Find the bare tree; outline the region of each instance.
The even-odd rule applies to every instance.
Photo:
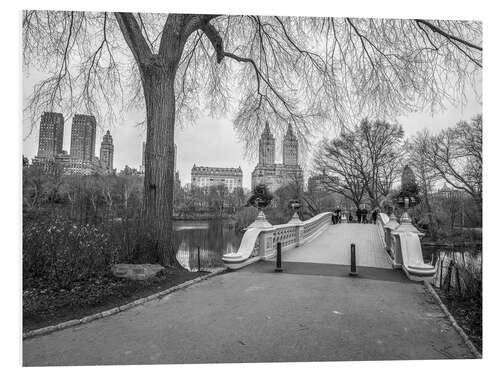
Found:
[[[316,154],[314,160],[315,170],[323,176],[323,185],[328,191],[340,194],[355,204],[356,208],[359,208],[365,193],[365,182],[360,171],[363,169],[363,161],[360,157],[362,151],[358,148],[359,144],[359,140],[355,136],[353,132],[344,132],[337,138],[330,141],[324,140]]]
[[[26,11],[23,18],[24,66],[44,72],[46,78],[37,84],[27,106],[34,120],[42,111],[63,108],[64,112],[87,111],[101,118],[103,114],[112,115],[131,105],[143,104],[146,112],[147,137],[145,154],[144,213],[156,250],[165,263],[176,263],[172,240],[172,224],[174,173],[174,134],[176,122],[196,119],[198,109],[206,107],[213,116],[225,113],[229,108],[229,101],[234,95],[239,103],[234,121],[240,135],[251,150],[265,118],[282,130],[292,122],[302,143],[323,124],[333,121],[342,126],[367,114],[382,118],[398,115],[406,111],[461,100],[466,84],[475,82],[482,63],[482,32],[480,23],[463,21],[394,20],[201,15],[189,14],[156,14]]]
[[[437,135],[430,138],[430,145],[422,155],[427,166],[437,172],[439,176],[454,188],[465,192],[473,198],[479,208],[482,206],[482,115],[478,115],[469,122],[459,122],[456,126],[445,129]]]
[[[353,131],[355,137],[354,142],[358,143],[355,148],[359,161],[357,164],[359,172],[364,183],[364,187],[373,207],[378,207],[381,199],[388,195],[395,181],[401,174],[403,164],[402,162],[405,155],[405,150],[403,138],[404,132],[400,124],[391,124],[385,121],[378,121],[371,122],[366,119],[364,119],[359,126],[355,127]]]
[[[426,156],[430,152],[432,136],[427,128],[413,136],[409,143],[409,154],[408,163],[413,170],[422,195],[422,201],[425,212],[433,217],[433,211],[430,202],[430,194],[433,188],[434,184],[437,180],[439,176],[437,170],[433,168],[426,160]]]
[[[316,169],[324,174],[326,184],[331,191],[341,194],[355,204],[358,209],[366,193],[373,207],[378,207],[382,199],[388,195],[395,181],[400,174],[401,167],[404,154],[403,139],[404,133],[401,126],[396,124],[392,125],[384,121],[377,121],[371,122],[365,119],[351,131],[345,131],[337,138],[329,142],[324,142],[315,160]]]

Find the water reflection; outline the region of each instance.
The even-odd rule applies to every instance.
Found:
[[[218,220],[211,220],[207,221],[180,221],[174,222],[174,239],[177,250],[177,259],[182,266],[191,271],[198,271],[198,249],[199,247],[200,269],[208,271],[217,267],[223,266],[222,257],[225,253],[236,252],[239,247],[243,233],[236,231],[234,223],[228,221]]]
[[[457,291],[460,295],[474,289],[477,285],[481,285],[482,275],[482,248],[481,244],[470,245],[466,246],[429,246],[424,244],[422,247],[424,261],[437,265],[437,270],[431,282],[436,287],[441,288],[445,286],[448,292],[452,289]]]
[[[422,252],[424,261],[428,263],[437,258],[454,256],[453,253],[459,255],[462,257],[465,255],[472,258],[476,258],[481,257],[482,253],[482,245],[478,244],[466,246],[458,246],[450,247],[452,246],[434,245],[430,245],[423,243],[422,246]]]

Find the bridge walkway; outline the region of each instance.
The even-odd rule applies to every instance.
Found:
[[[356,262],[358,266],[370,267],[386,269],[392,269],[391,265],[388,260],[382,240],[379,235],[377,226],[374,224],[340,223],[342,224],[331,225],[320,235],[309,243],[302,246],[288,250],[283,255],[284,261],[292,262],[328,264],[346,265],[350,265],[350,246],[352,242],[356,245]]]

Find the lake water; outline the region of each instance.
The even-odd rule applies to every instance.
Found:
[[[482,248],[479,243],[474,246],[458,246],[454,248],[435,246],[423,246],[422,248],[425,262],[429,262],[434,261],[437,266],[437,271],[430,282],[435,286],[439,288],[444,287],[448,292],[457,293],[462,296],[467,294],[474,295],[477,293],[477,289],[481,287],[482,281]],[[456,265],[452,267],[452,263]],[[455,269],[458,268],[459,272]]]
[[[199,249],[199,263],[201,270],[209,271],[215,268],[223,266],[222,257],[225,254],[237,251],[240,245],[243,236],[243,232],[236,230],[233,222],[221,220],[209,220],[205,221],[174,221],[174,235],[175,245],[177,249],[177,258],[180,264],[189,271],[198,271],[198,247]],[[430,262],[434,259],[443,259],[445,265],[452,259],[459,263],[471,263],[480,268],[482,263],[482,251],[475,249],[461,249],[461,251],[451,251],[424,245],[422,250],[425,262]]]
[[[223,266],[222,257],[225,253],[237,252],[244,232],[237,231],[233,222],[221,220],[209,220],[205,221],[174,221],[174,239],[177,250],[177,259],[182,266],[190,271],[198,271],[198,247],[199,249],[201,270],[208,271],[217,267]]]

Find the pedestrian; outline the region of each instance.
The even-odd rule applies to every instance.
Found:
[[[336,211],[335,209],[336,215],[336,222],[337,224],[341,222],[341,210],[337,207]]]
[[[359,223],[361,223],[361,209],[358,207],[356,211],[357,221]]]
[[[367,223],[367,217],[368,211],[364,207],[361,211],[362,223]]]
[[[372,213],[372,221],[374,225],[376,222],[377,217],[378,213],[377,209],[374,209]]]
[[[352,223],[353,221],[353,217],[350,211],[349,212],[349,222]]]
[[[331,222],[332,220],[332,224],[335,224],[336,222],[336,213],[335,211],[332,213]]]

